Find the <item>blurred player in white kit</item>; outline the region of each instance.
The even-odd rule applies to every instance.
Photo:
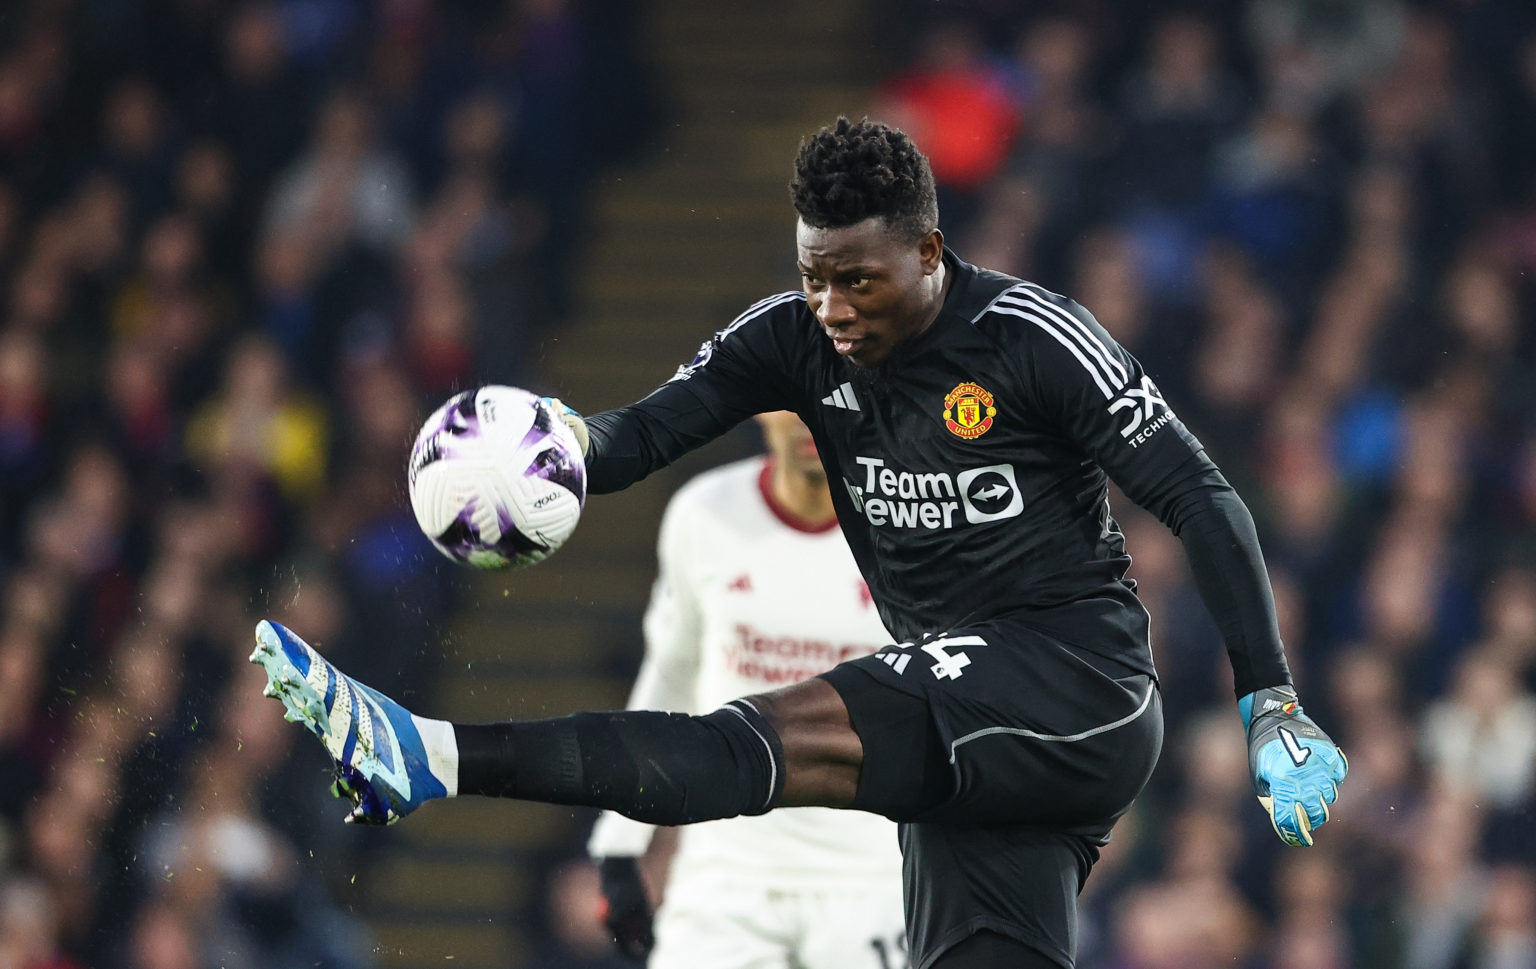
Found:
[[[777,412],[758,416],[769,453],[704,473],[677,491],[663,518],[659,542],[659,574],[644,624],[646,654],[628,704],[631,708],[703,714],[730,700],[796,683],[891,642],[837,523],[824,470],[809,432],[796,414]],[[683,827],[654,929],[637,862],[650,844],[655,827],[606,811],[598,821],[588,847],[601,866],[610,927],[619,946],[654,969],[902,969],[907,965],[900,856],[895,823],[873,814],[807,806]]]

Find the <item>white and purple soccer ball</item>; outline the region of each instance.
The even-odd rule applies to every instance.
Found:
[[[422,530],[437,548],[454,561],[485,569],[526,567],[546,559],[570,537],[579,519],[587,492],[583,452],[573,433],[548,402],[520,388],[492,385],[455,395],[428,418],[415,440],[408,467],[408,486],[412,508]]]

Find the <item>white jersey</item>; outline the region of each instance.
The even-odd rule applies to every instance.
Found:
[[[629,707],[703,714],[736,697],[765,692],[810,678],[845,660],[869,654],[890,641],[837,524],[811,531],[775,506],[768,490],[768,461],[757,457],[704,473],[680,489],[666,509],[659,540],[659,574],[645,619],[646,652]],[[900,884],[901,862],[894,822],[863,812],[822,808],[787,808],[761,815],[706,822],[682,828],[669,882],[709,880],[712,874],[786,891],[815,889],[830,883],[875,879]],[[595,857],[643,854],[653,827],[606,811],[594,829],[589,848]]]

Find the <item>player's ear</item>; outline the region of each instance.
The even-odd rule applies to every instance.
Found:
[[[937,271],[942,262],[944,243],[944,238],[941,230],[936,228],[925,234],[919,241],[918,246],[920,261],[925,275],[931,275]]]

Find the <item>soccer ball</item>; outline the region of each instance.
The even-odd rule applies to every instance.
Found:
[[[442,553],[454,561],[485,569],[526,567],[546,559],[570,537],[580,517],[587,488],[582,450],[572,431],[546,400],[519,388],[491,385],[455,395],[428,418],[415,440],[408,466],[408,488],[413,511],[423,532]]]

